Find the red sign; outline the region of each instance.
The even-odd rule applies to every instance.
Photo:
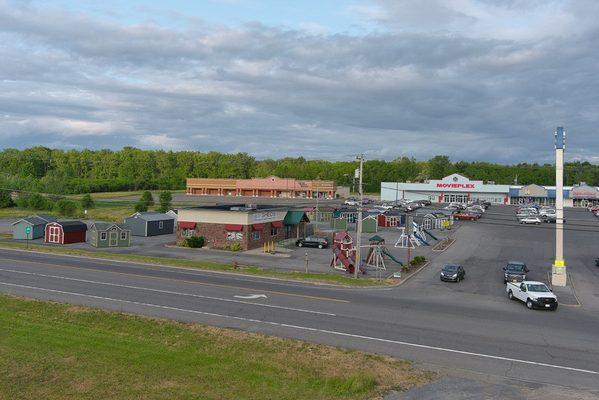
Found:
[[[446,188],[465,189],[471,189],[476,188],[474,184],[454,183],[437,183],[437,188]]]

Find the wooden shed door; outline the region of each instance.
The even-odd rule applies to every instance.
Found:
[[[109,245],[110,247],[114,247],[118,245],[118,232],[114,231],[110,231],[109,234]]]
[[[50,226],[49,229],[48,234],[49,232],[48,242],[53,243],[60,243],[60,227],[56,226]]]

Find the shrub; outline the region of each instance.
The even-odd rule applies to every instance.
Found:
[[[135,212],[144,212],[148,211],[148,204],[142,201],[138,201],[135,205],[134,208]]]
[[[162,212],[167,212],[171,207],[172,196],[170,191],[162,191],[159,196],[159,204],[160,202],[159,211]]]
[[[225,243],[222,248],[224,250],[230,250],[230,245],[226,243]]]
[[[56,213],[62,216],[70,217],[75,216],[78,210],[77,204],[71,200],[65,199],[61,199],[55,202],[53,209]]]
[[[81,199],[80,204],[82,209],[86,209],[85,210],[93,208],[95,205],[94,201],[91,196],[90,194],[85,194]]]
[[[155,204],[152,193],[149,191],[144,191],[140,199],[140,201],[141,201],[145,202],[148,206],[152,206]]]
[[[15,204],[12,200],[10,192],[7,190],[0,190],[0,208],[4,208],[11,207]]]
[[[45,197],[37,193],[20,193],[17,198],[16,203],[18,207],[22,208],[38,210],[47,210],[52,209],[52,202]]]
[[[192,236],[190,237],[185,239],[185,245],[186,247],[195,248],[201,248],[205,245],[205,240],[203,236]]]
[[[410,264],[414,266],[418,266],[423,264],[426,262],[426,258],[423,256],[416,256],[410,262]]]
[[[239,243],[232,243],[230,247],[232,251],[240,251],[241,249],[241,244]]]
[[[402,265],[401,267],[401,271],[405,273],[409,272],[410,268],[408,265]]]

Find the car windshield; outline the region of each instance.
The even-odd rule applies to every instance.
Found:
[[[444,266],[443,270],[447,272],[455,272],[457,271],[459,267],[456,265],[448,265]]]
[[[524,270],[524,265],[520,264],[508,264],[506,268],[508,271],[513,272],[523,272]]]
[[[546,285],[542,284],[528,284],[527,286],[527,290],[530,292],[550,292],[549,288]]]

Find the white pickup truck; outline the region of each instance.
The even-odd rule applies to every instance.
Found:
[[[510,300],[518,299],[524,302],[529,309],[532,309],[536,307],[545,309],[556,310],[558,306],[557,298],[547,286],[543,282],[529,281],[524,281],[522,282],[507,282],[506,287],[506,291]]]

